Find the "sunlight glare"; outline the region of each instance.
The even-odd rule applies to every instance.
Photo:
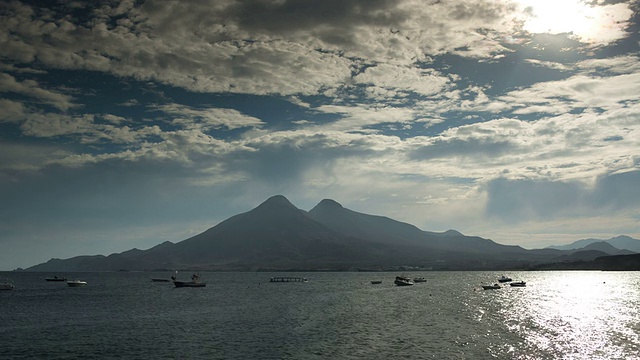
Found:
[[[583,0],[517,0],[524,17],[522,29],[533,34],[539,34],[546,33],[555,35],[564,33],[569,34],[572,39],[585,43],[606,43],[617,40],[624,35],[624,29],[628,19],[627,8],[613,5],[595,5]]]

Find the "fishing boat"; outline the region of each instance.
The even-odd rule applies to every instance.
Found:
[[[526,282],[522,281],[518,281],[516,282],[512,282],[511,281],[510,286],[515,287],[524,287],[526,286]]]
[[[187,287],[205,287],[206,283],[201,281],[200,276],[199,274],[193,273],[191,277],[191,281],[178,281],[175,276],[172,276],[173,282],[176,288]]]
[[[380,284],[383,282],[380,280],[373,280],[372,279],[371,284]]]
[[[504,275],[503,275],[497,280],[501,283],[507,282],[511,282],[512,280],[513,279]]]
[[[171,280],[164,278],[152,278],[151,281],[154,282],[168,282]]]
[[[417,277],[413,279],[414,283],[420,283],[428,281],[425,279],[427,278],[421,277]]]
[[[71,280],[66,282],[69,287],[80,287],[88,285],[86,281],[78,280]]]
[[[66,277],[62,277],[54,276],[53,277],[49,277],[45,278],[46,281],[51,282],[62,282],[67,281]]]
[[[409,277],[402,275],[404,276],[396,276],[394,283],[398,286],[409,286],[414,285],[414,283]]]

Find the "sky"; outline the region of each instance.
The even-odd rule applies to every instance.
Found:
[[[640,1],[522,0],[341,0],[55,1],[0,1],[0,271],[31,266],[55,258],[116,253],[135,248],[146,249],[165,241],[177,242],[197,234],[234,215],[251,210],[271,196],[283,194],[297,207],[307,211],[327,197],[352,210],[392,218],[429,231],[457,231],[531,249],[587,238],[607,239],[622,234],[640,238]]]

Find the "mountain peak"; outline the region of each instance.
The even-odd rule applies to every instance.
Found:
[[[336,208],[342,208],[342,205],[335,201],[331,199],[323,199],[317,206],[327,207]]]
[[[268,206],[289,207],[295,207],[285,196],[281,195],[274,195],[258,206],[261,207]]]

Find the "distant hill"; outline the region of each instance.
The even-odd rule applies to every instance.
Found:
[[[464,235],[454,230],[439,233],[423,231],[412,225],[382,216],[365,214],[346,209],[333,200],[325,199],[308,212],[298,209],[283,196],[275,195],[249,211],[229,218],[200,234],[176,243],[165,242],[147,250],[134,249],[111,255],[80,256],[68,259],[53,259],[25,270],[57,272],[179,269],[256,271],[263,270],[379,270],[415,268],[450,269],[492,269],[525,268],[572,253],[555,249],[527,250],[517,246],[502,245],[488,239]],[[594,255],[606,254],[601,249],[591,249]],[[572,259],[586,259],[575,254]]]
[[[540,270],[594,270],[617,271],[640,271],[640,254],[633,254],[631,255],[625,255],[603,256],[598,257],[592,260],[580,260],[574,261],[552,262],[536,265],[531,269]]]
[[[594,243],[599,243],[603,242],[608,244],[614,247],[619,250],[628,250],[636,253],[640,253],[640,240],[629,237],[629,236],[622,235],[620,236],[614,237],[607,240],[597,239],[586,239],[578,240],[567,245],[553,246],[547,247],[551,249],[564,250],[572,250],[581,249]]]

